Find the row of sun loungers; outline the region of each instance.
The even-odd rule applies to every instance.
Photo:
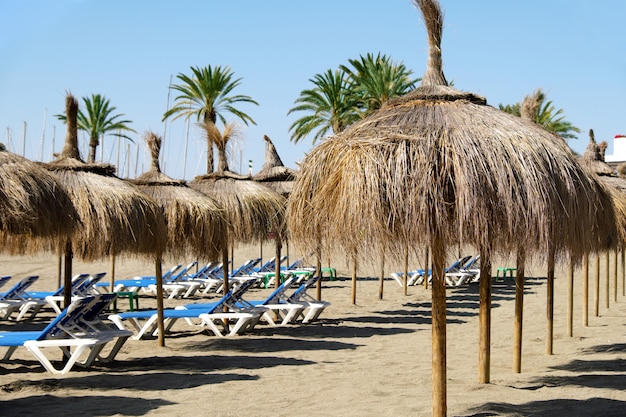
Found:
[[[14,320],[19,321],[28,316],[32,319],[44,307],[51,307],[57,314],[61,312],[59,304],[63,300],[64,286],[55,291],[27,291],[40,278],[34,275],[23,278],[7,291],[0,294],[0,319],[6,320],[12,318],[13,313],[18,313]],[[81,297],[92,294],[97,294],[95,286],[107,273],[100,273],[95,275],[85,274],[78,274],[73,277],[71,292],[73,297]],[[0,281],[2,285],[8,281],[11,277],[4,277]]]
[[[94,274],[77,274],[72,281],[72,303],[64,310],[59,305],[63,295],[63,287],[56,291],[28,291],[31,285],[38,280],[37,276],[26,277],[0,295],[0,314],[4,314],[6,318],[17,311],[20,319],[29,312],[33,315],[46,305],[57,314],[44,329],[36,331],[0,331],[0,346],[8,348],[2,360],[9,361],[18,347],[26,347],[48,372],[64,375],[77,365],[88,367],[96,361],[108,362],[113,360],[128,338],[141,339],[157,333],[157,310],[142,310],[111,314],[110,305],[117,297],[117,293],[101,293],[107,287],[100,282],[106,273]],[[256,265],[261,263],[254,260],[234,276],[234,284],[226,294],[210,303],[191,303],[163,310],[167,332],[180,318],[192,324],[205,327],[218,337],[239,335],[253,331],[257,324],[262,323],[271,326],[283,326],[299,322],[306,323],[316,320],[330,303],[317,300],[307,294],[307,290],[318,282],[312,273],[295,273],[291,270],[283,269],[284,282],[263,300],[251,300],[249,290],[266,281]],[[195,273],[189,273],[196,263],[187,265],[184,283],[198,278],[198,272],[207,271],[214,266],[206,265]],[[63,352],[64,360],[57,363],[51,359],[50,351],[57,352],[59,348]],[[169,271],[172,276],[182,271],[179,265]],[[11,277],[0,277],[0,287],[8,282]]]
[[[329,303],[325,301],[319,301],[307,294],[307,290],[317,282],[318,277],[310,277],[303,282],[288,296],[287,291],[303,277],[290,274],[284,282],[264,300],[256,300],[250,301],[246,299],[247,291],[258,283],[260,276],[252,277],[241,281],[217,301],[210,303],[194,303],[164,310],[165,330],[169,331],[178,320],[183,319],[191,324],[208,327],[217,336],[232,336],[244,333],[253,329],[258,322],[262,321],[271,326],[292,324],[302,317],[302,323],[306,323],[316,320]],[[157,310],[144,310],[110,315],[109,319],[115,323],[120,329],[132,329],[135,333],[134,339],[140,339],[146,336],[155,336],[157,331]]]
[[[446,268],[445,273],[446,284],[452,287],[456,287],[473,282],[477,282],[480,269],[479,264],[480,256],[464,256],[456,260]],[[423,283],[425,279],[432,280],[432,270],[417,269],[408,272],[407,279],[407,285],[419,285]],[[404,272],[395,272],[390,274],[391,276],[401,287],[404,286]]]

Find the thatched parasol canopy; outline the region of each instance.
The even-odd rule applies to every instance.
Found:
[[[277,244],[277,254],[280,250],[281,242],[285,234],[284,214],[287,200],[279,194],[253,180],[248,176],[244,176],[231,172],[228,167],[226,152],[226,146],[233,133],[233,125],[226,125],[223,133],[219,132],[214,125],[208,124],[204,126],[207,130],[207,138],[218,148],[218,171],[205,175],[196,177],[189,183],[190,187],[215,199],[224,210],[228,226],[226,241],[229,245],[235,242],[250,243],[275,239]],[[226,245],[222,255],[223,264],[228,266],[228,248]],[[225,281],[228,282],[228,274],[225,274]],[[281,266],[277,262],[277,270]],[[228,267],[223,269],[228,272]]]
[[[266,135],[263,136],[267,144],[264,164],[261,170],[253,176],[253,180],[260,182],[283,196],[287,197],[291,191],[297,172],[296,170],[284,166],[283,162],[278,154],[274,145],[270,138]]]
[[[151,169],[132,181],[138,188],[155,200],[162,208],[164,212],[167,226],[167,254],[177,258],[192,256],[197,258],[210,260],[217,259],[222,245],[226,226],[223,210],[215,200],[187,186],[185,180],[175,180],[162,173],[159,166],[159,156],[162,139],[153,132],[146,132],[145,139],[152,156]]]
[[[390,101],[368,117],[324,141],[306,156],[289,199],[287,217],[291,239],[309,250],[315,250],[318,234],[330,250],[334,247],[367,259],[384,252],[400,261],[406,247],[415,248],[415,242],[422,242],[432,248],[433,278],[433,415],[446,415],[446,351],[445,260],[446,248],[459,244],[472,244],[479,249],[481,256],[481,316],[490,309],[490,269],[489,254],[495,250],[512,251],[523,245],[529,253],[544,254],[549,247],[579,254],[601,242],[599,230],[613,223],[612,207],[606,193],[581,167],[564,141],[531,122],[505,113],[487,104],[485,98],[449,87],[442,71],[441,41],[443,22],[439,4],[434,0],[414,0],[422,12],[428,33],[429,47],[428,65],[420,86],[410,93]],[[608,214],[607,218],[596,219],[598,212]],[[483,355],[483,340],[478,355]]]
[[[63,240],[70,234],[78,223],[78,216],[67,192],[54,176],[36,163],[6,150],[3,144],[0,144],[0,242],[0,250],[13,254],[35,249],[34,238],[54,239],[59,238]]]
[[[68,94],[66,101],[66,108],[68,124],[68,132],[64,149],[54,162],[42,164],[45,168],[54,173],[67,190],[77,210],[82,226],[73,233],[71,239],[73,253],[86,260],[93,260],[121,254],[154,254],[162,252],[165,246],[165,224],[161,208],[150,198],[133,185],[114,176],[115,168],[110,164],[86,163],[81,160],[78,153],[77,134],[72,122],[73,118],[72,114],[77,112],[78,104],[72,95]]]

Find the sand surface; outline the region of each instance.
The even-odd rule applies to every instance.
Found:
[[[317,322],[272,328],[261,324],[250,334],[232,338],[218,338],[201,329],[178,321],[166,339],[166,347],[158,347],[156,340],[128,340],[114,363],[75,370],[60,378],[47,373],[27,350],[20,347],[10,362],[0,363],[0,416],[357,416],[431,416],[431,336],[430,289],[409,286],[407,297],[388,273],[402,268],[389,264],[384,283],[384,299],[378,299],[379,268],[369,267],[359,271],[356,306],[351,304],[350,269],[342,259],[332,260],[340,275],[336,281],[323,281],[322,299],[332,302]],[[525,298],[522,374],[513,373],[514,282],[494,283],[492,316],[491,383],[478,384],[478,284],[448,290],[447,377],[448,416],[626,416],[626,298],[622,294],[620,271],[617,303],[613,299],[613,285],[611,280],[609,308],[605,305],[604,265],[601,278],[599,316],[594,315],[594,271],[591,267],[589,327],[582,327],[582,275],[579,269],[575,274],[573,337],[567,336],[567,282],[565,265],[557,266],[555,285],[554,355],[546,355],[546,299],[545,268],[541,265],[529,265]],[[32,257],[0,257],[1,274],[13,275],[14,280],[33,273],[42,276],[33,289],[51,290],[57,287],[57,259],[52,255]],[[120,278],[153,273],[154,265],[147,260],[118,260],[115,275]],[[50,312],[41,312],[33,322],[19,323],[0,321],[0,330],[40,328],[53,317]],[[110,262],[84,263],[75,260],[74,272],[110,272]],[[259,254],[259,248],[245,247],[237,250],[235,264]],[[144,296],[139,300],[142,308],[155,306],[155,297]],[[251,298],[263,299],[271,290],[253,288]],[[167,308],[190,300],[165,300]],[[494,262],[494,267],[515,262],[502,260]],[[118,307],[128,309],[128,300],[121,300]],[[217,295],[192,300],[213,300]],[[265,248],[264,258],[273,255]]]

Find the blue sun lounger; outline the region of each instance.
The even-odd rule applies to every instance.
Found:
[[[85,323],[85,318],[90,318],[93,322],[116,295],[107,293],[107,295],[89,296],[75,300],[46,326],[42,331],[8,331],[0,332],[0,346],[8,348],[2,361],[9,361],[12,355],[18,347],[26,347],[44,367],[48,371],[54,374],[67,374],[75,364],[89,366],[96,360],[108,361],[113,359],[123,343],[132,333],[108,330],[97,330]],[[55,367],[46,354],[49,348],[59,348],[67,358],[60,368]],[[106,358],[102,358],[100,354],[105,345],[116,339],[115,351]]]

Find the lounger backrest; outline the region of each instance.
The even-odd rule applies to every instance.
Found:
[[[466,256],[458,259],[446,269],[446,272],[450,272],[454,271],[458,269],[466,263],[472,257],[470,256]]]
[[[252,280],[246,280],[242,282],[234,288],[229,291],[212,307],[208,313],[213,313],[220,310],[226,305],[234,305],[241,300],[243,294],[251,288],[258,280],[250,279]]]
[[[288,303],[295,303],[301,299],[309,288],[310,288],[319,281],[320,277],[318,276],[313,276],[300,286],[287,300]]]
[[[172,268],[162,275],[162,279],[165,281],[169,279],[171,275],[172,275],[177,272],[181,267],[182,269],[182,264],[176,264],[178,265],[174,265]]]
[[[10,280],[11,276],[4,276],[0,277],[0,287],[4,286],[4,284],[5,284]]]
[[[88,275],[87,279],[83,280],[78,286],[74,287],[73,292],[74,295],[87,295],[88,291],[100,281],[103,279],[107,272],[102,272],[92,275]]]
[[[92,303],[94,302],[95,296],[84,297],[73,300],[71,304],[58,315],[42,330],[37,339],[37,340],[41,340],[65,337],[69,336],[64,328],[74,327],[74,322],[81,313],[85,309]]]
[[[280,300],[284,294],[286,290],[290,288],[294,280],[294,276],[290,276],[277,287],[266,299],[262,304],[277,304]]]
[[[21,280],[8,290],[2,298],[7,300],[11,299],[15,300],[16,299],[21,299],[26,297],[25,291],[36,281],[39,279],[39,276],[34,275],[26,277]]]
[[[461,268],[466,270],[471,268],[474,267],[479,260],[480,258],[480,256],[478,255],[469,260],[469,261]]]
[[[172,283],[177,281],[184,277],[187,272],[197,264],[197,261],[193,261],[181,270],[176,273],[169,276],[167,278],[164,282]]]

